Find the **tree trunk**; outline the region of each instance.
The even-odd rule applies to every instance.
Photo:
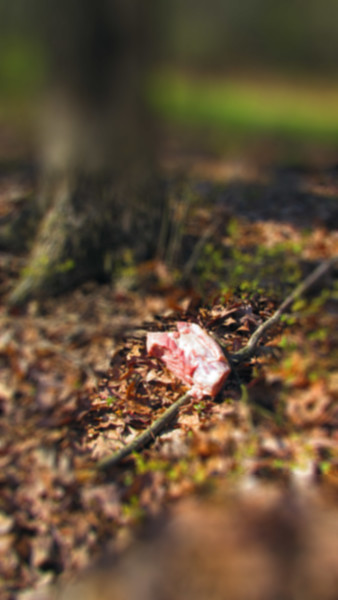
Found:
[[[101,279],[113,275],[115,265],[120,263],[127,249],[131,252],[135,261],[149,258],[156,249],[157,233],[160,228],[162,206],[155,191],[156,180],[141,181],[139,186],[118,186],[111,176],[85,175],[60,179],[57,187],[53,191],[53,203],[42,219],[30,258],[21,279],[11,295],[10,300],[11,305],[20,305],[32,298],[50,296],[66,290],[90,278]]]
[[[97,4],[89,0],[59,0],[57,17],[45,14],[45,46],[50,65],[49,99],[46,119],[40,123],[44,139],[42,151],[41,184],[39,195],[41,222],[27,267],[10,298],[10,303],[16,305],[24,303],[31,298],[56,294],[89,278],[104,277],[108,264],[114,267],[127,248],[136,261],[150,257],[156,247],[163,205],[154,163],[153,140],[150,123],[143,101],[144,85],[149,63],[145,40],[145,14],[140,12],[141,2],[132,3],[120,0],[104,0]],[[35,0],[41,12],[46,5]]]

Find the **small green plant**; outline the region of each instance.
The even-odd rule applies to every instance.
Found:
[[[208,475],[205,468],[203,464],[198,464],[193,474],[192,478],[194,483],[199,485],[204,483],[207,479]]]
[[[135,470],[137,474],[143,474],[149,472],[160,472],[167,471],[169,464],[168,462],[162,459],[157,460],[153,459],[147,461],[142,455],[138,453],[134,453],[133,456],[135,460]]]
[[[272,466],[276,469],[282,469],[286,467],[285,462],[281,459],[274,459],[272,462]]]
[[[124,517],[129,520],[136,522],[143,521],[145,514],[145,510],[140,504],[138,496],[134,495],[129,499],[129,502],[124,503],[122,506],[122,512]]]
[[[291,339],[290,340],[290,336],[286,335],[283,335],[279,343],[279,347],[287,351],[293,351],[297,349],[297,343]]]
[[[320,472],[325,475],[328,474],[331,468],[331,463],[328,461],[322,461],[319,466],[320,466]]]
[[[315,341],[322,342],[329,338],[329,332],[327,328],[323,327],[324,328],[320,328],[317,330],[313,331],[308,334],[308,339],[312,341]]]
[[[118,399],[114,396],[110,396],[106,398],[106,402],[107,406],[112,406],[117,400]]]
[[[201,401],[198,403],[194,404],[194,409],[199,413],[203,412],[203,411],[205,408],[205,402]]]
[[[234,289],[241,298],[244,294],[248,299],[258,292],[274,293],[284,297],[289,287],[299,281],[303,277],[297,259],[301,250],[301,245],[297,243],[278,243],[271,247],[260,244],[255,247],[243,245],[241,225],[238,220],[231,220],[228,228],[229,238],[226,243],[221,242],[217,245],[213,241],[206,244],[197,264],[197,270],[203,285],[210,283],[217,284],[222,294]],[[306,304],[303,300],[296,304],[296,309],[300,310]]]
[[[131,486],[134,480],[134,476],[131,472],[127,472],[124,478],[123,482],[126,487],[127,487]]]

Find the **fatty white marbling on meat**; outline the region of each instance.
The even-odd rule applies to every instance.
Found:
[[[162,360],[170,371],[191,387],[190,394],[199,399],[206,395],[215,396],[220,390],[230,372],[230,367],[224,356],[221,349],[214,339],[210,336],[197,324],[186,322],[176,322],[177,331],[171,332],[151,332],[147,334],[147,351],[149,355],[154,356]]]

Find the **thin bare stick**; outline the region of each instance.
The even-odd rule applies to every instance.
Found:
[[[305,293],[325,274],[336,264],[338,264],[338,257],[333,257],[333,258],[323,262],[306,278],[302,281],[284,301],[271,317],[261,324],[251,336],[247,345],[237,352],[233,353],[230,357],[233,364],[237,364],[247,360],[255,354],[258,343],[260,340],[272,326],[278,322],[280,318],[291,306],[295,300]]]
[[[156,420],[144,431],[127,445],[98,462],[96,466],[98,470],[105,471],[118,464],[123,459],[134,452],[138,452],[143,449],[146,445],[155,440],[156,436],[175,418],[181,407],[192,397],[187,393],[177,399],[157,420]]]
[[[295,289],[283,302],[280,306],[270,318],[259,326],[250,338],[248,344],[240,350],[228,356],[229,362],[231,366],[236,365],[249,359],[255,354],[258,344],[261,339],[272,326],[277,323],[281,316],[290,308],[294,301],[306,292],[326,273],[336,264],[338,264],[338,256],[323,262],[304,280]],[[176,416],[181,408],[191,397],[188,392],[179,398],[151,425],[143,432],[132,441],[121,449],[98,462],[96,466],[98,470],[105,471],[115,466],[126,457],[134,452],[138,452],[155,439]]]

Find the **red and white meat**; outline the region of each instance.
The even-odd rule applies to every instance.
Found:
[[[190,394],[199,399],[206,395],[215,396],[220,390],[230,372],[230,367],[224,356],[220,347],[200,326],[194,323],[182,322],[177,322],[177,331],[171,332],[151,332],[147,334],[147,354],[161,359],[170,371],[187,384],[191,386]]]

